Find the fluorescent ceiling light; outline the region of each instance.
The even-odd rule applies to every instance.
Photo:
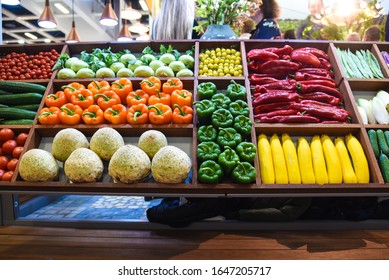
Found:
[[[18,0],[1,0],[1,4],[10,5],[19,5],[20,3],[20,1]]]
[[[24,35],[29,38],[34,40],[38,39],[38,37],[28,32],[25,32]]]
[[[24,44],[25,42],[26,41],[19,39],[21,40],[18,40],[19,45],[20,44]]]
[[[145,1],[143,0],[139,0],[139,3],[141,7],[144,11],[148,11],[149,10],[147,5]]]
[[[50,43],[51,41],[51,39],[47,38],[45,39],[44,40],[45,43]]]
[[[64,14],[69,14],[70,12],[69,10],[60,3],[58,3],[58,2],[53,5]]]

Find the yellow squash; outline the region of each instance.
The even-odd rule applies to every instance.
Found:
[[[346,183],[357,183],[357,178],[353,168],[352,165],[346,146],[343,139],[339,137],[338,136],[335,140],[335,145],[339,158],[342,168],[343,182]]]
[[[258,136],[258,153],[260,168],[261,175],[261,179],[263,184],[274,184],[275,182],[275,176],[273,162],[271,147],[266,135],[262,134]]]
[[[351,134],[347,134],[345,139],[347,148],[351,156],[354,168],[358,183],[369,183],[370,179],[369,175],[369,169],[367,160],[365,154],[361,145],[357,138]]]
[[[298,140],[297,152],[300,170],[301,180],[303,184],[315,184],[315,176],[313,168],[311,149],[310,149],[308,141],[303,137],[300,137]]]
[[[275,133],[270,139],[270,143],[272,154],[274,167],[275,175],[275,182],[278,184],[288,184],[288,177],[287,168],[284,155],[283,149],[280,141],[277,135]]]
[[[288,134],[284,133],[283,135],[282,133],[282,145],[284,153],[287,169],[289,181],[289,183],[294,184],[300,184],[301,180],[299,164],[295,145]]]
[[[327,135],[322,135],[321,138],[325,161],[326,163],[328,175],[328,179],[329,183],[334,184],[339,184],[343,181],[341,164],[338,155],[337,151],[333,142],[329,136]]]
[[[315,175],[316,183],[321,185],[326,184],[328,184],[328,176],[324,157],[323,150],[320,138],[320,136],[316,135],[312,138],[311,145],[311,149],[313,166]]]

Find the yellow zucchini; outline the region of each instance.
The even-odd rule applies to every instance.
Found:
[[[282,137],[282,145],[284,153],[287,169],[289,181],[290,184],[300,184],[301,180],[299,164],[295,145],[294,144],[289,135],[283,132]]]
[[[335,145],[342,168],[343,182],[346,183],[357,183],[357,178],[351,163],[350,157],[343,139],[339,137],[335,138]]]
[[[322,135],[321,138],[324,156],[327,168],[328,178],[329,183],[334,184],[339,184],[343,181],[341,164],[338,155],[337,151],[333,142],[329,136],[327,135]]]
[[[347,148],[351,156],[354,168],[358,183],[369,183],[370,179],[369,169],[367,160],[365,154],[361,145],[357,138],[352,135],[353,134],[348,134],[345,139]]]
[[[326,184],[328,184],[328,177],[327,170],[324,157],[323,150],[320,138],[320,136],[316,135],[312,138],[311,145],[311,149],[313,166],[316,182],[316,183],[321,185]]]
[[[288,184],[288,176],[286,164],[283,149],[280,141],[277,135],[275,133],[270,139],[270,143],[272,154],[274,167],[275,175],[275,180],[276,184]]]
[[[261,177],[262,183],[267,184],[274,184],[275,182],[275,176],[273,162],[271,149],[270,144],[265,134],[261,134],[258,138],[258,153],[260,168]]]
[[[310,149],[308,141],[303,137],[299,137],[297,147],[297,152],[300,170],[301,180],[303,184],[313,184],[317,181],[315,181],[315,176],[313,168],[312,159],[311,149]]]

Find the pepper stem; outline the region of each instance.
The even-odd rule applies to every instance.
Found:
[[[52,99],[56,100],[60,97],[54,94],[51,94],[46,97],[48,98],[54,98]]]
[[[219,129],[225,132],[225,133],[224,137],[224,138],[228,140],[232,140],[233,139],[233,135],[235,134],[230,133],[227,129],[223,128]],[[225,137],[226,136],[227,134],[227,137]]]
[[[104,99],[104,101],[108,101],[112,99],[112,98],[104,94],[97,94],[93,96],[95,97],[93,98],[99,97],[103,97]]]
[[[113,84],[117,85],[119,89],[122,89],[126,86],[120,83],[114,82],[111,84]]]
[[[134,114],[133,121],[136,122],[137,121],[137,117],[143,114],[142,113],[141,111],[136,111]]]
[[[96,112],[86,112],[81,115],[84,116],[86,115],[91,117],[92,118],[96,118],[97,115]]]
[[[109,112],[114,116],[115,116],[119,115],[119,111],[118,110],[114,110],[110,109],[107,111]]]
[[[203,171],[208,175],[213,175],[215,172],[215,170],[209,167],[204,167],[200,169]]]
[[[59,109],[63,111],[68,115],[73,116],[75,113],[75,111],[70,109],[66,107],[62,107]]]
[[[148,108],[149,110],[154,109],[156,110],[156,114],[159,115],[163,115],[164,111],[154,105],[150,106],[148,106]]]
[[[178,108],[181,116],[186,116],[187,115],[178,104],[174,104],[174,108]]]

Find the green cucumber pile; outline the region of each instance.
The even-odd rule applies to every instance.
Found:
[[[368,50],[359,50],[354,53],[350,51],[350,49],[346,50],[342,50],[337,47],[337,51],[339,56],[347,78],[368,78],[366,79],[373,78],[384,78],[383,74],[377,60],[373,54]]]
[[[5,81],[0,81],[0,125],[27,125],[32,124],[46,88],[45,86],[38,84],[21,82]]]
[[[389,130],[384,131],[381,129],[373,130],[375,129],[369,129],[368,132],[369,141],[370,141],[374,154],[378,161],[380,168],[382,174],[384,179],[385,183],[389,183]]]

